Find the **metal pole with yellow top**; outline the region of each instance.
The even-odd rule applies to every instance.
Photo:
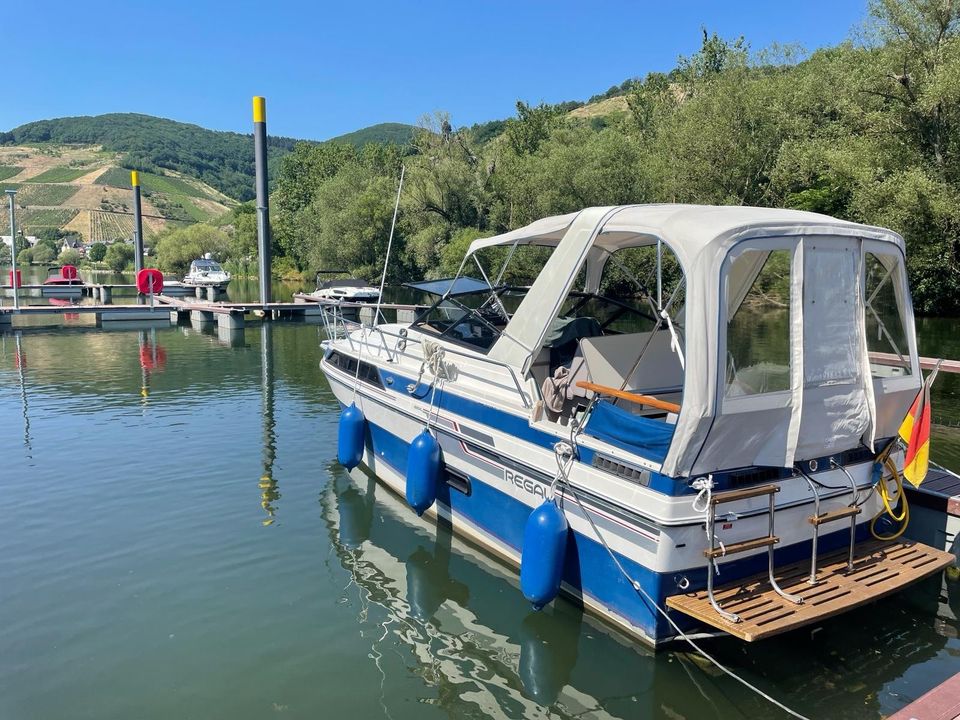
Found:
[[[264,97],[254,96],[253,101],[254,143],[256,171],[256,198],[259,270],[260,304],[265,305],[271,301],[271,245],[269,221],[269,208],[267,164],[266,110]]]
[[[143,238],[142,229],[141,198],[141,191],[138,171],[134,170],[131,173],[131,184],[133,191],[134,235],[135,265],[135,269],[138,273],[144,266]]]
[[[19,289],[18,274],[16,260],[17,251],[16,232],[15,203],[14,199],[16,194],[16,190],[6,189],[6,193],[9,199],[9,215],[11,238],[11,284],[13,295],[13,305],[15,310],[19,310]]]

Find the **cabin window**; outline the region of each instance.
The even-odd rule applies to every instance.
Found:
[[[864,257],[864,309],[868,352],[891,354],[898,358],[898,367],[893,372],[898,375],[911,375],[910,352],[905,328],[904,283],[902,273],[902,262],[898,256],[865,252]],[[873,376],[890,376],[891,365],[874,365]]]
[[[790,376],[790,282],[792,250],[747,250],[738,255],[730,265],[725,277],[725,296],[727,305],[725,397],[733,397],[789,390],[791,385]]]
[[[383,387],[377,370],[373,365],[359,360],[359,371],[358,368],[358,359],[334,351],[328,356],[327,361],[332,365],[343,371],[355,376],[359,379],[381,388]]]

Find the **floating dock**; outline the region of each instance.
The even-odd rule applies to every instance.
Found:
[[[175,324],[185,319],[195,324],[214,323],[225,329],[242,329],[248,320],[281,320],[322,322],[323,313],[334,308],[347,321],[372,323],[377,309],[376,305],[369,303],[334,302],[299,293],[294,296],[293,302],[274,302],[263,304],[256,302],[217,302],[196,300],[189,298],[158,295],[153,298],[153,306],[146,304],[113,304],[109,302],[113,289],[132,287],[120,285],[84,286],[102,300],[98,304],[23,305],[18,309],[8,306],[0,307],[0,330],[12,329],[14,318],[21,316],[57,317],[74,319],[79,315],[95,315],[97,326],[118,322],[170,323]],[[411,322],[425,306],[386,303],[378,306],[382,315],[396,318],[397,322]]]
[[[94,315],[97,326],[107,323],[122,321],[130,322],[159,323],[170,322],[169,312],[163,307],[157,306],[153,308],[143,305],[98,305],[51,305],[21,306],[18,310],[8,306],[0,308],[0,330],[10,330],[13,326],[13,318],[21,316],[42,316],[47,317],[89,315]]]
[[[891,716],[886,720],[958,720],[960,716],[960,673],[958,673],[895,714]]]

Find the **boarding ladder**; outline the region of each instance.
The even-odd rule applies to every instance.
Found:
[[[797,469],[806,481],[814,497],[814,514],[808,518],[808,522],[813,526],[813,531],[810,574],[807,582],[811,585],[817,585],[820,581],[817,577],[818,551],[818,538],[820,526],[849,518],[850,522],[849,550],[847,560],[847,572],[852,572],[854,568],[854,558],[857,515],[861,514],[861,508],[857,505],[858,495],[856,484],[854,480],[844,467],[831,458],[830,463],[832,469],[840,469],[849,482],[852,496],[850,505],[823,513],[820,512],[820,495],[817,488],[822,485],[813,480],[798,464]]]
[[[780,538],[775,535],[775,496],[781,489],[779,485],[768,484],[756,487],[715,493],[710,496],[707,509],[706,528],[709,546],[704,553],[707,559],[707,592],[710,603],[716,612],[732,623],[738,623],[742,620],[740,616],[722,609],[714,596],[714,580],[717,558],[765,547],[768,553],[768,581],[774,591],[787,600],[798,605],[803,602],[801,597],[787,593],[779,587],[774,576],[774,546],[780,542]],[[768,516],[768,534],[728,545],[721,544],[717,546],[715,523],[717,518],[717,506],[725,504],[765,495],[769,497]]]

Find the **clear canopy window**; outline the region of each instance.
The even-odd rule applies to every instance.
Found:
[[[902,268],[901,259],[894,255],[878,255],[868,251],[864,256],[864,309],[868,352],[895,354],[903,366],[897,368],[896,375],[907,375],[911,373],[909,348],[904,321],[905,315]],[[890,375],[890,366],[876,366],[872,369],[874,375]]]
[[[678,332],[682,329],[683,275],[675,255],[665,246],[647,245],[622,249],[606,257],[601,278],[589,287],[586,267],[581,267],[546,338],[546,346],[571,338],[629,333],[648,332],[658,325],[658,307],[668,307]],[[528,292],[529,286],[555,248],[530,245],[485,248],[467,258],[460,272],[477,272],[479,278],[461,274],[455,278],[406,284],[411,288],[434,296],[433,305],[416,319],[414,326],[484,351],[490,349]],[[659,255],[662,271],[657,273]]]
[[[727,304],[725,397],[732,397],[790,390],[790,281],[792,252],[788,250],[746,250],[730,264],[725,281],[725,294]]]

